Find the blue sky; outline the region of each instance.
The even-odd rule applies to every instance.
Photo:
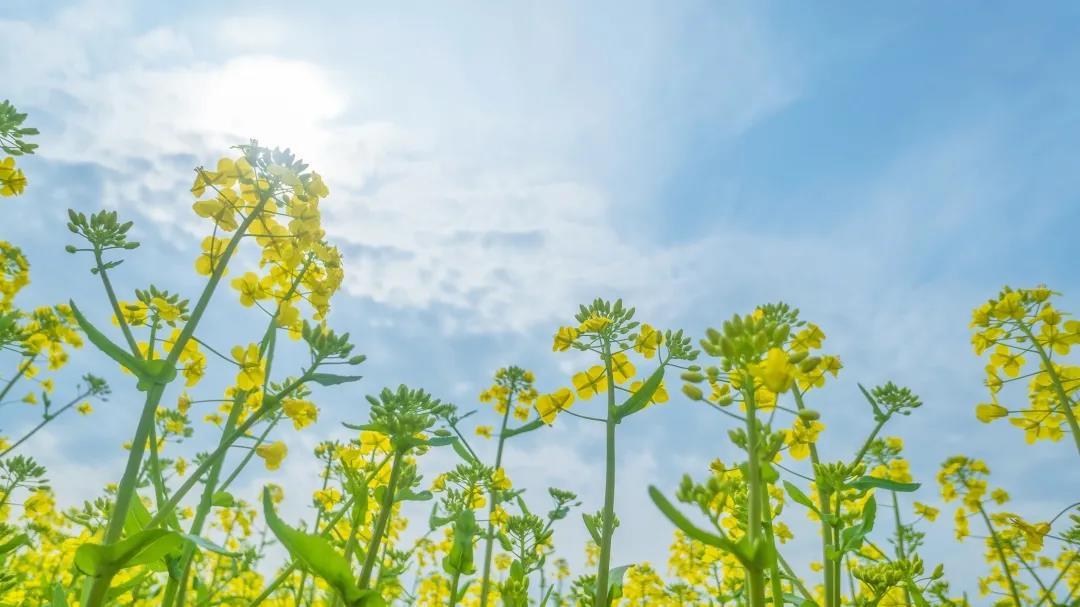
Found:
[[[815,405],[826,416],[825,451],[837,459],[851,452],[870,421],[855,386],[892,380],[913,388],[927,404],[889,431],[906,439],[914,472],[936,502],[932,475],[943,458],[960,451],[985,458],[1022,513],[1038,518],[1074,501],[1080,475],[1068,443],[1027,446],[1012,426],[978,424],[972,410],[985,397],[966,327],[970,309],[1007,284],[1047,284],[1065,293],[1063,308],[1079,309],[1080,153],[1080,53],[1074,4],[939,3],[798,5],[789,3],[607,3],[453,4],[325,2],[298,9],[286,2],[178,3],[16,1],[0,7],[0,71],[7,96],[42,130],[40,154],[24,162],[31,184],[23,199],[7,203],[3,237],[25,248],[35,269],[26,302],[55,302],[70,295],[104,319],[101,294],[91,275],[63,253],[65,210],[113,208],[134,221],[144,246],[118,277],[128,291],[150,283],[191,294],[199,285],[191,266],[207,226],[190,212],[190,170],[249,138],[292,148],[326,176],[332,193],[325,210],[330,238],[346,253],[348,279],[331,318],[369,357],[362,385],[320,395],[321,423],[287,439],[293,451],[282,472],[249,474],[250,494],[266,479],[306,487],[315,481],[305,449],[367,413],[359,395],[408,381],[468,408],[496,368],[513,363],[536,369],[541,389],[563,385],[582,362],[550,352],[550,335],[584,300],[622,296],[650,323],[698,332],[756,304],[784,299],[822,326],[847,368]],[[617,537],[618,562],[662,561],[670,531],[643,495],[647,482],[671,486],[684,471],[700,476],[712,457],[732,458],[724,420],[678,399],[625,424],[618,505],[627,532]],[[62,500],[72,501],[118,476],[137,405],[121,375],[112,372],[118,394],[92,418],[60,421],[37,439]],[[562,418],[559,429],[531,436],[510,449],[510,472],[536,491],[550,483],[579,491],[590,510],[600,506],[600,431]],[[931,527],[931,546],[960,587],[972,587],[978,542],[955,548],[948,519]],[[209,329],[255,326],[226,292]],[[560,545],[577,562],[584,530],[568,522]],[[101,357],[82,351],[73,368],[103,370]],[[30,413],[5,413],[4,429],[31,424]],[[795,543],[796,562],[812,558],[810,543]],[[306,498],[298,490],[291,512],[302,517]]]

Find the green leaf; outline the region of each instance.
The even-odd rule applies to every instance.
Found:
[[[543,426],[544,424],[540,418],[537,418],[517,428],[508,429],[501,434],[504,439],[533,431]]]
[[[841,540],[840,544],[841,552],[846,552],[858,549],[862,544],[865,538],[872,530],[874,526],[876,517],[876,500],[872,495],[867,501],[863,508],[860,524],[846,528],[841,533]]]
[[[458,440],[456,437],[450,436],[433,436],[424,442],[429,446],[435,447],[451,445]]]
[[[438,514],[440,504],[436,503],[433,506],[432,511],[429,517],[429,526],[432,531],[448,523],[452,522],[454,519],[453,515],[444,517]]]
[[[131,536],[145,529],[147,525],[152,518],[151,514],[136,492],[131,501],[124,523],[124,532],[127,536]]]
[[[363,378],[362,376],[354,375],[341,375],[326,373],[314,373],[309,376],[310,380],[322,386],[329,386],[357,381]]]
[[[79,310],[73,300],[68,301],[76,321],[87,337],[101,351],[137,376],[140,380],[149,379],[150,375],[144,367],[143,362],[113,342],[93,325]]]
[[[930,605],[914,580],[908,579],[904,585],[906,587],[910,594],[916,607],[930,607]]]
[[[616,407],[615,416],[616,423],[629,416],[645,408],[654,395],[663,380],[664,368],[662,364],[644,383],[640,389],[634,393],[624,402]]]
[[[783,593],[783,601],[800,607],[817,607],[816,603],[809,599],[792,593]]]
[[[747,568],[755,565],[754,561],[757,551],[751,549],[749,545],[741,542],[737,543],[701,529],[696,526],[671,504],[669,500],[654,486],[650,486],[648,490],[650,496],[654,503],[671,522],[688,536],[703,543],[722,549],[732,554]]]
[[[469,464],[478,464],[479,462],[473,454],[459,441],[454,441],[451,445],[458,455]]]
[[[451,575],[470,575],[475,572],[474,559],[474,544],[473,540],[478,530],[473,511],[466,509],[456,515],[453,530],[453,541],[450,551],[442,560],[443,571]]]
[[[18,534],[10,540],[0,545],[0,556],[13,551],[24,545],[29,543],[29,537],[25,534]]]
[[[608,598],[609,604],[612,600],[622,597],[623,585],[623,580],[626,573],[633,565],[623,565],[609,570],[608,593]]]
[[[76,567],[86,575],[96,577],[108,572],[114,572],[122,569],[157,561],[180,549],[184,541],[180,535],[170,530],[156,528],[142,531],[113,544],[104,545],[92,543],[85,543],[78,547],[75,553],[74,560]]]
[[[811,499],[796,486],[790,482],[785,480],[783,484],[788,494],[795,502],[808,508],[820,515],[820,511],[814,504]]]
[[[874,413],[875,421],[882,421],[888,418],[888,416],[881,409],[877,402],[862,384],[857,384],[860,390],[871,406]]]
[[[211,552],[235,558],[241,556],[240,553],[227,550],[227,549],[200,536],[189,534],[180,534],[184,539],[193,543],[197,546]]]
[[[846,484],[847,487],[862,490],[866,490],[872,488],[876,488],[899,492],[913,492],[919,489],[921,485],[920,483],[905,483],[869,476],[863,476]]]
[[[145,379],[140,379],[139,385],[145,387],[139,389],[144,391],[148,390],[154,384],[166,385],[175,379],[177,375],[177,371],[174,365],[169,365],[167,360],[149,360],[142,362],[146,370],[147,376]]]
[[[130,591],[134,588],[144,583],[147,579],[153,575],[153,571],[143,571],[138,574],[119,584],[114,585],[109,588],[107,594],[107,604],[118,597]]]
[[[234,496],[230,493],[226,491],[216,491],[211,498],[211,505],[217,507],[230,507],[234,506],[236,502]]]
[[[586,527],[593,541],[598,545],[602,544],[602,539],[593,516],[586,513],[582,513],[582,517]]]
[[[59,583],[54,583],[52,587],[52,593],[50,607],[67,607],[69,606],[64,588]]]
[[[370,590],[361,590],[357,585],[348,562],[333,547],[328,540],[320,536],[307,534],[290,527],[277,516],[269,490],[264,488],[263,497],[264,516],[268,526],[277,538],[289,552],[305,569],[321,578],[330,586],[334,588],[350,607],[373,607],[386,605],[378,594]]]
[[[417,492],[410,489],[400,489],[394,493],[395,501],[428,501],[433,499],[433,492],[426,490],[424,490]]]

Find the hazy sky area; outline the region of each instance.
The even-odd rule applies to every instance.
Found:
[[[248,138],[294,150],[324,176],[332,194],[323,206],[327,237],[344,252],[347,277],[329,320],[368,356],[361,383],[317,391],[318,425],[281,434],[291,452],[279,472],[252,466],[239,493],[252,502],[264,481],[286,485],[285,514],[311,519],[310,495],[319,474],[310,449],[321,440],[351,436],[339,423],[367,419],[363,395],[405,382],[498,421],[476,398],[498,367],[516,363],[535,371],[542,391],[566,385],[587,359],[551,351],[551,335],[582,303],[601,295],[635,304],[641,320],[695,335],[761,303],[786,300],[826,331],[825,351],[842,357],[841,378],[810,399],[828,428],[820,438],[825,459],[849,458],[873,422],[857,386],[894,382],[913,388],[926,405],[885,432],[904,438],[923,502],[941,505],[934,474],[946,456],[962,453],[985,459],[1018,512],[1041,521],[1077,499],[1080,473],[1070,442],[1025,444],[1022,432],[1005,422],[980,424],[973,407],[987,400],[981,361],[969,346],[970,311],[1005,285],[1049,285],[1064,294],[1060,308],[1080,312],[1080,36],[1080,4],[975,2],[833,3],[636,2],[432,3],[4,1],[0,6],[0,90],[41,130],[39,154],[20,161],[31,182],[24,197],[4,200],[0,236],[22,247],[33,265],[24,305],[76,300],[102,327],[108,323],[104,295],[86,260],[66,255],[65,210],[113,209],[137,223],[132,236],[143,244],[114,275],[125,296],[151,283],[194,297],[202,281],[192,266],[211,224],[191,212],[193,167],[213,163]],[[663,572],[672,528],[647,499],[648,483],[672,489],[685,471],[702,478],[711,459],[734,460],[727,419],[685,400],[672,382],[673,399],[620,425],[615,565],[648,560]],[[141,402],[130,378],[92,349],[82,349],[67,368],[72,376],[91,370],[110,379],[116,394],[90,417],[69,416],[51,425],[27,448],[48,466],[60,505],[70,505],[119,477]],[[507,472],[539,503],[550,485],[577,491],[591,513],[602,506],[603,428],[563,415],[556,425],[509,443]],[[982,541],[953,542],[951,507],[928,531],[927,561],[943,561],[956,586],[971,589],[982,568]],[[228,288],[218,294],[203,335],[220,349],[254,340],[263,320]],[[785,519],[801,536],[784,551],[801,568],[819,556],[816,531],[794,505]],[[579,566],[586,532],[576,514],[557,528],[558,551]],[[4,410],[0,425],[8,436],[36,421],[30,408]],[[214,398],[231,380],[218,370],[195,391]],[[453,463],[448,451],[428,458],[428,478]]]

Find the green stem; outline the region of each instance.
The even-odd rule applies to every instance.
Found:
[[[771,549],[768,561],[771,590],[773,605],[778,607],[783,605],[784,601],[778,562],[778,554],[772,524],[772,515],[769,502],[768,491],[762,492],[762,508],[764,516],[762,524],[765,540]]]
[[[792,583],[795,588],[797,588],[805,600],[813,602],[813,596],[796,574],[793,569],[779,553],[776,554],[779,563],[784,570],[788,578]]]
[[[1015,607],[1021,607],[1023,604],[1016,586],[1001,542],[996,530],[980,502],[978,510],[991,535],[992,542],[998,555],[1003,571],[1008,583],[1010,593],[1014,601]]]
[[[814,482],[817,492],[822,513],[821,522],[824,588],[827,607],[838,607],[839,603],[834,597],[833,577],[832,573],[836,563],[829,556],[834,548],[832,537],[832,527],[828,520],[832,515],[830,495],[824,484],[818,476],[818,469],[820,465],[820,457],[815,443],[810,443],[809,448],[815,478]],[[806,409],[801,393],[797,387],[792,390],[797,408],[801,411]]]
[[[753,392],[753,379],[747,376],[742,384],[752,386],[742,390],[747,411],[747,430],[748,477],[747,539],[752,552],[760,548],[762,532],[761,513],[763,492],[758,449],[758,430],[756,412],[756,405]],[[751,607],[765,607],[765,588],[763,571],[759,566],[753,565],[748,567],[748,577]]]
[[[281,415],[273,419],[267,426],[258,438],[252,448],[247,450],[244,456],[235,468],[221,485],[218,491],[226,491],[253,458],[256,453],[256,448],[264,444],[269,434],[281,420]]]
[[[36,353],[27,357],[22,364],[20,364],[17,373],[9,380],[5,386],[0,392],[0,403],[2,403],[4,399],[16,383],[23,377],[38,355]]]
[[[1050,378],[1055,391],[1061,402],[1060,408],[1070,428],[1078,453],[1080,453],[1080,426],[1072,409],[1073,404],[1062,384],[1061,379],[1054,367],[1051,358],[1043,346],[1039,344],[1029,327],[1022,322],[1016,323],[1026,335],[1037,352]]]
[[[197,536],[201,534],[204,523],[209,514],[212,507],[212,499],[216,489],[225,458],[223,457],[216,460],[207,477],[199,504],[191,525],[189,533]],[[184,549],[180,562],[181,574],[177,584],[176,605],[183,605],[186,594],[195,548],[194,544],[190,543]],[[224,441],[236,424],[243,410],[247,395],[247,391],[239,391],[234,399],[233,405],[220,438],[219,448],[228,446]],[[173,603],[163,601],[162,606],[170,607]]]
[[[246,435],[250,429],[264,417],[266,413],[276,409],[280,401],[292,393],[295,389],[309,380],[311,375],[318,366],[317,363],[300,378],[294,381],[273,396],[264,397],[263,406],[247,418],[237,428],[219,447],[206,458],[154,516],[147,525],[148,528],[158,525],[176,508],[180,501],[215,464],[219,459],[223,458],[229,447],[239,438]]]
[[[292,561],[252,602],[248,607],[257,607],[263,602],[282,584],[287,580],[289,576],[299,565],[299,561]],[[344,515],[352,506],[357,496],[353,495],[345,501],[341,510],[328,519],[326,530],[319,535],[323,537],[328,537],[331,531]],[[370,483],[390,460],[389,454],[379,464],[365,479],[366,484]]]
[[[96,268],[103,284],[109,301],[119,325],[133,355],[137,358],[142,358],[136,341],[119,305],[119,302],[107,273],[102,257],[102,249],[99,247],[95,247],[94,252]]]
[[[294,594],[297,605],[301,604],[304,592],[308,574],[308,569],[302,571],[300,579]],[[323,478],[321,488],[322,492],[328,488],[333,458],[328,458],[322,474]],[[318,534],[320,524],[325,510],[320,504],[313,526],[313,533]],[[327,532],[331,531],[333,527],[328,527]],[[348,561],[348,556],[345,560]]]
[[[602,525],[601,542],[596,579],[595,594],[596,598],[595,607],[608,607],[608,590],[611,549],[614,530],[614,512],[616,463],[615,458],[616,419],[615,414],[616,407],[614,390],[615,386],[611,360],[610,342],[605,338],[603,345],[603,355],[607,380],[608,408],[606,419],[605,483],[604,506],[602,516]]]
[[[104,538],[104,544],[114,543],[120,539],[127,512],[133,495],[147,440],[165,385],[153,384],[148,391],[143,411],[138,424],[126,467],[118,489],[117,497]],[[262,210],[269,198],[260,196],[260,201],[240,225],[223,252],[221,262],[216,266],[202,292],[200,297],[167,358],[167,366],[174,366],[196,328],[225,272],[228,263],[251,223]],[[100,577],[93,578],[83,607],[99,607],[104,600],[114,572],[105,571]],[[107,277],[103,277],[114,310],[119,310],[118,304]],[[160,510],[151,522],[159,522],[166,512]],[[170,502],[174,508],[179,499],[179,491]],[[129,345],[135,340],[128,333]],[[133,349],[138,352],[137,346]]]
[[[389,522],[394,502],[394,494],[401,471],[401,464],[405,454],[405,450],[396,450],[391,467],[391,473],[384,494],[376,524],[373,530],[365,557],[365,561],[360,574],[359,586],[362,590],[369,588],[372,573],[375,563],[378,559],[379,547]]]
[[[116,498],[103,541],[105,545],[115,543],[120,539],[128,511],[135,492],[142,461],[151,428],[155,421],[156,408],[165,386],[161,384],[153,384],[147,392],[144,407],[138,423],[123,476],[119,484]],[[85,607],[99,607],[103,602],[115,571],[104,570],[98,577],[87,578],[90,588],[86,596]]]
[[[458,588],[460,580],[460,571],[456,571],[452,576],[450,590],[449,607],[456,607],[457,601]]]
[[[488,600],[494,537],[494,526],[493,519],[496,507],[496,490],[492,488],[489,495],[490,501],[481,583],[480,607],[487,607]],[[501,465],[505,441],[504,435],[507,427],[515,390],[511,389],[508,395],[506,407],[502,418],[495,462],[495,468],[498,469]]]
[[[899,560],[906,561],[907,559],[904,542],[904,527],[901,519],[898,499],[896,491],[890,491],[897,537],[897,556]],[[909,607],[912,605],[910,592],[905,585],[904,592],[905,604]]]
[[[46,417],[27,433],[0,453],[0,458],[2,458],[28,440],[50,422],[65,412],[81,400],[91,393],[88,391],[81,394],[55,412]]]

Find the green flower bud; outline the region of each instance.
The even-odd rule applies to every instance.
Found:
[[[687,396],[692,400],[697,401],[703,400],[704,396],[702,390],[695,385],[691,384],[684,384],[682,388],[683,393]]]
[[[708,340],[714,344],[718,344],[720,341],[722,336],[717,330],[712,328],[706,329],[706,333]]]
[[[681,373],[680,377],[685,381],[695,383],[699,383],[703,381],[704,377],[701,373],[692,371]]]

